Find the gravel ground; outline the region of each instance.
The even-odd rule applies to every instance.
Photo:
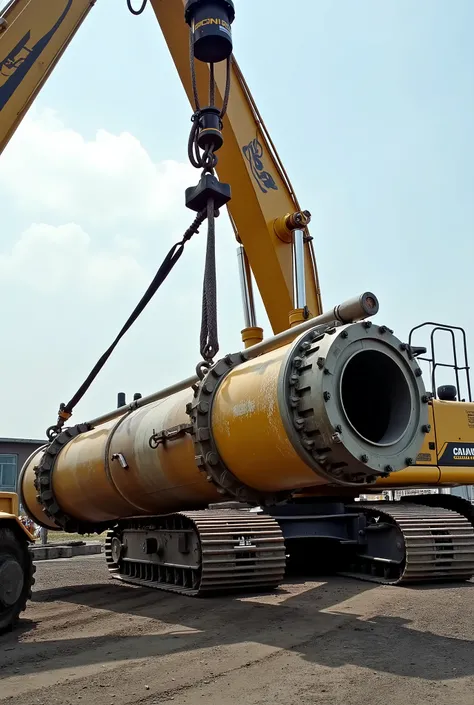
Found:
[[[172,702],[176,705],[311,705],[419,705],[474,705],[474,583],[467,583],[449,587],[408,589],[380,586],[339,578],[289,582],[272,595],[192,599],[124,585],[108,579],[103,556],[39,562],[34,597],[15,632],[0,638],[0,703],[7,705],[130,705],[155,705]]]

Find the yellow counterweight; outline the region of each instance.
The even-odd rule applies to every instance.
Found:
[[[205,508],[210,503],[229,498],[261,505],[274,504],[297,490],[314,487],[362,487],[403,468],[415,458],[423,443],[429,408],[418,364],[388,328],[365,321],[346,325],[313,327],[299,335],[294,341],[253,358],[247,352],[227,356],[202,373],[199,383],[158,401],[135,408],[105,422],[84,424],[64,430],[49,446],[36,452],[26,463],[19,478],[23,504],[35,521],[51,528],[63,527],[70,531],[104,528],[118,519]]]

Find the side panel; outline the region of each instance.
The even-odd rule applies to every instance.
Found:
[[[425,466],[423,467],[437,465],[436,435],[435,428],[435,421],[433,405],[430,402],[429,407],[429,416],[428,423],[430,427],[430,431],[425,436],[423,445],[416,459],[416,466]]]
[[[437,400],[433,402],[438,456],[438,462],[441,472],[441,483],[464,484],[474,484],[474,404],[463,402],[450,402]]]
[[[389,487],[404,486],[445,485],[474,485],[474,403],[449,402],[434,400],[430,405],[429,415],[431,430],[426,436],[424,444],[418,455],[416,465],[377,482],[377,486]]]

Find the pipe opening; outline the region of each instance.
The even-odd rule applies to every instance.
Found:
[[[354,430],[365,440],[375,445],[386,446],[394,444],[402,437],[409,425],[411,417],[411,391],[407,380],[402,370],[396,362],[384,353],[374,350],[366,350],[356,353],[347,363],[341,376],[341,402],[347,419]]]

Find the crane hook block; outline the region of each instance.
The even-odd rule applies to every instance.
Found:
[[[228,59],[232,53],[233,47],[231,25],[235,18],[235,8],[232,0],[188,0],[185,7],[185,20],[191,28],[195,58],[205,63],[217,63]]]
[[[198,185],[187,189],[185,193],[186,207],[197,212],[201,211],[206,209],[209,198],[213,198],[214,202],[214,207],[216,211],[231,200],[231,188],[229,184],[220,181],[212,174],[207,173],[202,176]]]

